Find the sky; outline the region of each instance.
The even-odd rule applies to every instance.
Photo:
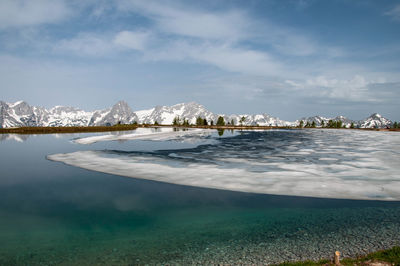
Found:
[[[400,2],[387,0],[378,1],[360,0],[252,0],[240,1],[206,0],[202,1],[70,0],[0,0],[0,100],[10,102],[25,100],[31,105],[49,107],[59,105],[80,107],[85,110],[104,109],[123,99],[135,110],[148,109],[158,105],[172,105],[177,103],[194,101],[203,105],[212,112],[229,114],[266,113],[287,120],[294,120],[304,116],[321,115],[329,117],[344,115],[352,119],[362,119],[376,112],[392,120],[400,120]]]

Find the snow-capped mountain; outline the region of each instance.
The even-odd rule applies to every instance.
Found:
[[[329,120],[336,121],[341,121],[343,125],[349,128],[353,122],[354,127],[359,128],[384,128],[389,127],[392,125],[392,121],[388,119],[383,117],[379,114],[375,113],[370,116],[369,117],[359,121],[352,120],[347,118],[343,116],[338,116],[334,118],[327,118],[319,116],[316,116],[304,118],[295,121],[295,122],[297,126],[302,119],[305,125],[308,121],[311,125],[313,121],[316,125],[318,127],[324,125],[326,126],[328,124]]]
[[[104,125],[113,125],[119,123],[131,123],[138,120],[137,116],[131,109],[126,102],[121,101],[114,105],[112,108],[90,112],[84,111],[78,108],[71,107],[57,106],[47,110],[46,108],[40,107],[30,106],[27,102],[21,101],[14,103],[7,103],[0,100],[0,127],[7,128],[11,127],[34,126],[81,126]]]
[[[343,116],[338,116],[334,118],[328,118],[320,116],[317,115],[317,116],[302,118],[300,120],[296,120],[296,124],[297,126],[302,119],[305,125],[308,121],[311,125],[314,121],[317,127],[327,125],[330,120],[335,121],[341,121],[343,126],[350,127],[353,122],[355,126],[359,124],[358,123]]]
[[[232,123],[232,119],[234,124],[235,125],[257,126],[255,125],[263,126],[295,126],[294,122],[290,122],[282,120],[276,117],[271,116],[267,114],[260,114],[252,115],[244,114],[242,115],[231,115],[227,116],[223,115],[224,119],[228,122]]]
[[[358,122],[359,127],[362,128],[382,128],[389,127],[392,125],[392,121],[389,120],[381,116],[380,114],[375,113],[363,120],[359,121]]]
[[[118,123],[125,124],[130,124],[134,122],[134,121],[138,122],[138,118],[136,114],[132,110],[127,103],[123,101],[119,101],[119,102],[115,104],[112,108],[106,109],[93,112],[90,120],[88,124],[90,126],[109,125],[113,125]]]
[[[316,126],[327,125],[329,120],[340,121],[348,128],[353,122],[355,127],[366,128],[383,128],[391,126],[392,122],[378,114],[374,114],[364,120],[358,121],[354,121],[342,116],[338,116],[334,118],[328,118],[320,116],[315,116],[301,119],[293,122],[285,121],[267,114],[258,114],[254,115],[244,114],[238,115],[234,114],[230,115],[218,114],[213,113],[205,108],[204,106],[194,102],[182,103],[171,106],[157,106],[153,108],[134,112],[125,101],[120,101],[110,108],[88,112],[78,108],[58,106],[48,109],[32,106],[22,100],[14,103],[7,103],[0,100],[0,127],[45,126],[85,126],[114,125],[119,123],[126,124],[137,122],[141,124],[154,124],[155,122],[165,125],[169,125],[173,123],[174,118],[179,118],[181,121],[188,120],[190,124],[195,124],[198,117],[204,118],[209,122],[213,121],[216,124],[218,117],[222,116],[227,124],[232,122],[236,125],[284,126],[297,126],[302,119],[305,124],[315,122]]]
[[[147,124],[152,124],[156,122],[160,124],[172,124],[174,119],[175,118],[184,119],[188,120],[190,124],[195,124],[196,120],[199,116],[203,118],[207,119],[207,121],[217,121],[218,116],[209,111],[202,105],[192,102],[188,103],[182,103],[171,106],[157,106],[154,108],[147,110],[137,111],[136,114],[138,114],[139,120],[137,122]]]

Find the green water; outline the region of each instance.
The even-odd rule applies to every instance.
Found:
[[[89,147],[72,144],[69,140],[77,136],[65,135],[58,138],[50,135],[31,137],[23,142],[8,140],[0,141],[0,265],[81,265],[190,264],[195,263],[204,264],[227,263],[259,264],[299,259],[328,257],[336,250],[342,251],[345,256],[352,256],[400,244],[400,202],[339,200],[252,194],[182,186],[110,175],[85,170],[46,160],[45,155],[87,149]],[[153,149],[159,146],[180,145],[185,148],[187,144],[175,144],[132,141],[132,142],[92,145],[90,149]]]

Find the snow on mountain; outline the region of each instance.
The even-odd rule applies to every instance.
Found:
[[[23,101],[21,101],[11,104],[6,103],[1,101],[1,109],[0,120],[2,123],[1,127],[15,127],[28,126],[32,126],[36,125],[36,117],[34,113],[33,108]]]
[[[149,119],[150,115],[152,114],[155,109],[156,108],[152,108],[150,109],[135,111],[135,113],[138,117],[138,123],[142,123],[146,120]]]
[[[327,125],[328,121],[332,119],[333,120],[332,118],[328,118],[316,115],[317,116],[308,117],[304,117],[299,120],[296,120],[295,122],[297,126],[301,120],[302,121],[303,121],[305,125],[308,121],[311,125],[314,121],[317,127],[318,125],[318,127],[323,125]]]
[[[110,108],[90,112],[84,111],[78,108],[58,106],[48,109],[32,106],[23,101],[19,101],[14,103],[7,103],[0,100],[0,127],[43,126],[91,126],[123,124],[130,124],[136,122],[143,124],[153,124],[156,122],[160,124],[169,125],[173,123],[174,118],[179,117],[180,121],[188,120],[190,124],[195,124],[198,117],[205,118],[209,123],[212,121],[216,124],[218,117],[222,116],[227,124],[232,122],[236,125],[284,126],[298,126],[300,119],[293,122],[285,121],[267,114],[259,114],[251,115],[247,114],[239,115],[234,114],[230,115],[215,114],[205,108],[204,106],[194,102],[182,103],[171,106],[157,106],[153,108],[134,112],[125,101],[120,101]],[[337,121],[340,120],[348,128],[353,122],[355,127],[366,128],[383,128],[391,126],[392,122],[378,114],[374,114],[369,117],[360,121],[354,121],[342,116],[338,116],[334,118],[328,118],[320,116],[315,116],[301,119],[305,124],[315,122],[316,126],[327,125],[329,120]]]
[[[124,124],[130,124],[135,121],[139,121],[137,116],[125,101],[120,101],[115,104],[112,108],[104,110],[96,111],[93,114],[91,120],[90,118],[89,126],[110,125],[114,125],[119,123]]]
[[[392,121],[389,120],[381,116],[380,114],[375,113],[373,114],[367,118],[358,122],[359,127],[362,128],[384,128],[389,127],[392,125]]]
[[[108,109],[91,112],[84,111],[78,108],[59,106],[54,107],[48,110],[42,107],[37,107],[31,106],[25,102],[21,101],[14,103],[7,103],[0,101],[0,127],[5,127],[40,126],[80,126],[113,125],[119,123],[128,124],[138,120],[137,116],[128,105],[126,102],[120,101],[111,108]]]
[[[373,114],[367,118],[359,121],[352,120],[347,118],[343,116],[338,116],[334,118],[327,118],[319,116],[316,116],[304,118],[300,119],[300,120],[296,120],[295,124],[298,125],[300,121],[301,119],[305,124],[309,121],[310,125],[314,121],[317,127],[324,125],[326,126],[328,124],[329,120],[336,121],[341,121],[343,125],[349,128],[353,122],[354,126],[354,127],[361,128],[383,128],[390,127],[392,123],[390,120],[385,118],[380,115],[375,113],[376,114]]]
[[[291,126],[295,124],[292,122],[285,121],[267,114],[260,114],[252,115],[244,114],[242,115],[236,115],[224,116],[225,121],[231,123],[232,123],[232,119],[234,124],[235,125],[256,126],[256,125],[263,126]]]
[[[353,122],[356,127],[358,124],[352,120],[349,119],[343,116],[338,116],[331,120],[337,121],[341,121],[344,126],[348,128],[350,127]]]
[[[147,124],[152,124],[156,122],[160,124],[172,124],[174,119],[179,117],[183,121],[184,119],[190,121],[188,122],[195,125],[197,117],[201,117],[207,119],[207,121],[216,120],[218,116],[209,111],[203,106],[194,102],[187,103],[182,103],[171,106],[157,106],[152,109],[135,112],[140,114],[137,116],[141,119],[137,122]]]
[[[52,108],[47,112],[47,116],[44,116],[42,120],[38,123],[44,126],[84,126],[88,125],[88,123],[92,115],[92,112],[87,112],[77,108],[71,107],[57,106]]]

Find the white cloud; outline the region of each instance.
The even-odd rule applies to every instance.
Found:
[[[136,1],[124,1],[120,3],[120,9],[125,10],[127,9],[148,17],[156,23],[156,27],[162,32],[189,37],[193,37],[205,39],[222,40],[230,39],[231,40],[241,39],[247,36],[246,28],[248,28],[250,22],[243,12],[236,10],[230,10],[222,12],[209,12],[200,10],[196,10],[180,6],[163,1]]]
[[[304,94],[310,96],[323,97],[335,99],[339,99],[348,101],[371,102],[375,102],[383,100],[378,98],[376,93],[374,94],[371,90],[371,86],[373,85],[385,83],[384,79],[380,78],[376,80],[368,79],[361,75],[356,75],[348,79],[330,78],[323,76],[319,76],[314,78],[310,78],[304,81],[300,81],[286,80],[285,83]]]
[[[2,0],[0,3],[0,28],[15,27],[27,26],[58,22],[66,18],[71,15],[71,11],[64,0]]]
[[[82,33],[75,37],[76,38],[62,40],[56,44],[55,43],[54,50],[57,52],[67,52],[76,54],[82,56],[103,56],[111,52],[113,47],[109,37],[94,34],[90,33]]]
[[[391,17],[395,20],[400,21],[400,4],[398,4],[389,11],[385,12],[384,14]]]
[[[120,46],[124,48],[138,50],[143,50],[147,47],[147,43],[150,35],[150,33],[146,32],[140,32],[124,31],[120,31],[115,37],[113,41],[115,45]]]
[[[209,64],[226,71],[235,72],[252,75],[259,75],[264,76],[277,75],[281,69],[283,67],[267,53],[255,50],[233,47],[229,44],[222,43],[208,42],[203,43],[183,41],[174,41],[176,42],[171,42],[165,47],[147,51],[144,56],[144,60],[157,61],[183,61]]]
[[[101,57],[110,55],[118,52],[122,49],[129,49],[142,51],[146,49],[150,33],[146,32],[121,31],[116,33],[109,33],[109,32],[100,34],[90,33],[81,33],[74,37],[69,39],[64,39],[54,44],[52,49],[56,52],[69,53],[80,56],[86,56]]]

